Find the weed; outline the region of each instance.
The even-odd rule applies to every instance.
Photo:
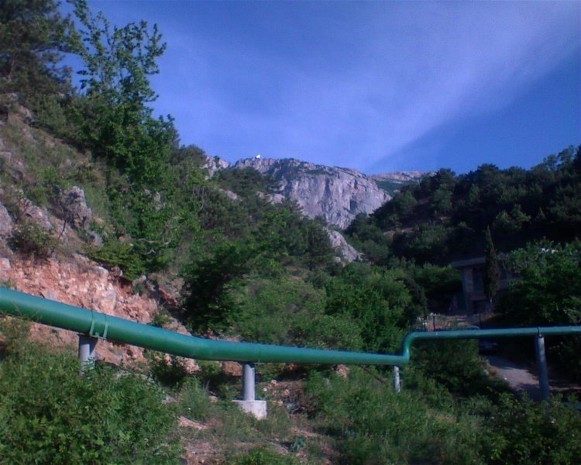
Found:
[[[181,389],[179,397],[179,405],[183,415],[191,419],[200,420],[204,420],[208,418],[212,412],[212,405],[210,402],[207,390],[201,385],[199,380],[191,377],[184,383]]]
[[[159,309],[157,313],[154,316],[150,324],[152,326],[163,328],[170,322],[170,316],[167,311],[163,309]],[[138,291],[142,288],[145,289],[142,283],[135,287],[133,292],[140,294],[142,293]]]
[[[287,441],[290,434],[292,424],[290,416],[282,406],[279,406],[270,402],[269,407],[268,417],[265,419],[256,423],[257,430],[266,435],[279,441]]]

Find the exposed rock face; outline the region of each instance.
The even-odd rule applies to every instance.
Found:
[[[369,176],[373,179],[379,182],[384,181],[390,182],[396,185],[399,184],[403,184],[418,181],[423,177],[432,173],[427,172],[418,171],[404,171],[398,172],[385,173]]]
[[[48,212],[46,208],[42,208],[34,204],[33,202],[26,198],[23,198],[18,201],[18,207],[23,217],[42,228],[47,232],[52,232],[56,228],[50,219],[54,219]]]
[[[91,309],[111,315],[143,323],[150,323],[158,310],[157,303],[154,299],[145,296],[133,294],[130,285],[120,283],[113,274],[90,260],[80,255],[75,255],[63,262],[52,258],[45,260],[34,260],[15,257],[0,257],[0,283],[12,283],[19,291],[80,307]],[[100,340],[97,345],[97,358],[111,363],[129,365],[144,363],[143,348]],[[31,331],[31,337],[51,346],[76,348],[78,338],[76,333],[39,324],[33,324]],[[174,320],[168,329],[187,335],[185,328]],[[197,368],[195,361],[188,361],[186,368],[194,372]]]
[[[149,324],[157,310],[156,302],[151,299],[133,295],[119,286],[107,270],[78,254],[65,263],[55,259],[41,260],[20,259],[15,257],[0,259],[0,282],[15,283],[19,291],[80,307],[92,309],[111,315],[127,318]],[[100,340],[97,347],[98,358],[115,364],[137,362],[143,362],[143,350],[137,347],[123,346]],[[54,346],[76,346],[78,337],[74,332],[62,330],[43,325],[35,324],[32,330],[32,336]]]
[[[8,237],[12,232],[14,225],[14,223],[12,219],[4,205],[0,202],[0,240]]]
[[[361,260],[362,254],[349,244],[347,242],[343,235],[337,231],[327,229],[332,247],[340,258],[347,262],[351,262]]]
[[[88,229],[92,216],[92,212],[86,203],[85,192],[80,188],[74,185],[73,187],[62,192],[61,197],[61,205],[67,218],[74,227],[78,229]]]
[[[378,208],[385,202],[390,199],[390,195],[384,190],[371,178],[356,170],[317,165],[293,159],[278,160],[262,158],[253,158],[239,161],[231,169],[253,168],[265,175],[271,176],[278,183],[278,190],[284,197],[297,203],[305,215],[312,218],[323,217],[328,223],[345,229],[358,213],[370,213]]]
[[[213,177],[215,173],[221,170],[228,168],[231,164],[225,160],[221,159],[218,157],[214,157],[206,156],[206,162],[202,166],[203,169],[207,170],[208,176],[209,178]]]

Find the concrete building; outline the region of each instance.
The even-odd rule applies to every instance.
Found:
[[[484,313],[492,311],[491,305],[486,295],[484,283],[486,261],[484,256],[457,261],[451,263],[452,266],[460,271],[462,276],[462,296],[458,305],[468,314]],[[502,258],[499,257],[500,274],[499,278],[498,293],[500,293],[508,287],[510,277],[502,265]]]

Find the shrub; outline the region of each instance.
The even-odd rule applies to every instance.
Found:
[[[255,279],[252,284],[232,294],[235,300],[235,312],[231,312],[230,320],[233,330],[239,333],[245,340],[263,343],[337,349],[356,349],[362,346],[357,323],[346,315],[324,315],[325,291],[315,289],[311,284],[287,276],[276,279]]]
[[[338,446],[342,456],[339,463],[353,465],[386,464],[401,465],[410,463],[453,464],[463,465],[483,463],[479,453],[479,423],[467,415],[461,416],[452,411],[434,411],[416,396],[408,392],[395,393],[390,387],[377,382],[358,369],[347,380],[339,377],[324,378],[321,374],[312,375],[307,388],[313,403],[314,412],[326,431],[338,438]]]
[[[146,350],[144,354],[148,361],[153,378],[159,383],[164,386],[171,387],[178,386],[187,381],[188,373],[182,358],[172,355],[167,355],[161,352]]]
[[[479,356],[478,345],[475,340],[444,340],[440,341],[420,341],[412,353],[413,370],[418,371],[426,377],[432,379],[456,396],[492,395],[500,388],[491,382],[483,369],[482,362]]]
[[[145,272],[145,267],[143,261],[139,255],[134,249],[132,244],[121,242],[117,238],[108,240],[99,248],[91,248],[87,249],[87,255],[91,258],[99,263],[112,267],[117,266],[122,269],[124,274],[127,279],[135,279]]]
[[[376,352],[393,352],[399,349],[401,341],[410,322],[409,318],[416,307],[416,303],[405,283],[406,275],[402,270],[384,270],[364,264],[352,263],[343,269],[340,274],[328,282],[326,288],[326,301],[325,312],[329,315],[356,322],[359,328],[364,350]]]
[[[547,464],[572,465],[578,464],[581,456],[581,417],[576,410],[562,403],[562,399],[556,398],[549,402],[535,403],[527,398],[520,400],[510,396],[504,396],[499,404],[486,413],[487,439],[487,445],[486,449],[490,464],[535,465]]]
[[[0,366],[0,464],[30,463],[41,464],[165,464],[178,463],[178,451],[174,440],[169,438],[175,417],[169,406],[162,403],[164,395],[157,387],[134,375],[120,374],[110,367],[101,366],[80,376],[79,362],[70,355],[44,352],[27,346],[9,355]]]
[[[58,243],[57,239],[47,232],[41,227],[32,223],[26,223],[16,227],[10,239],[10,246],[24,254],[39,258],[48,258],[53,252]]]

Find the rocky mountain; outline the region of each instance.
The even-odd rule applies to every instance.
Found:
[[[403,185],[419,181],[422,177],[431,175],[431,172],[419,171],[401,171],[397,172],[383,173],[369,176],[383,189],[393,194],[396,191]]]
[[[419,172],[403,172],[370,176],[353,169],[323,166],[294,159],[249,158],[241,160],[226,169],[252,168],[272,178],[276,184],[276,192],[273,196],[274,199],[286,198],[297,203],[305,215],[312,218],[321,217],[330,224],[343,229],[347,227],[358,213],[370,214],[391,198],[394,191],[403,184],[419,179],[425,173]]]

